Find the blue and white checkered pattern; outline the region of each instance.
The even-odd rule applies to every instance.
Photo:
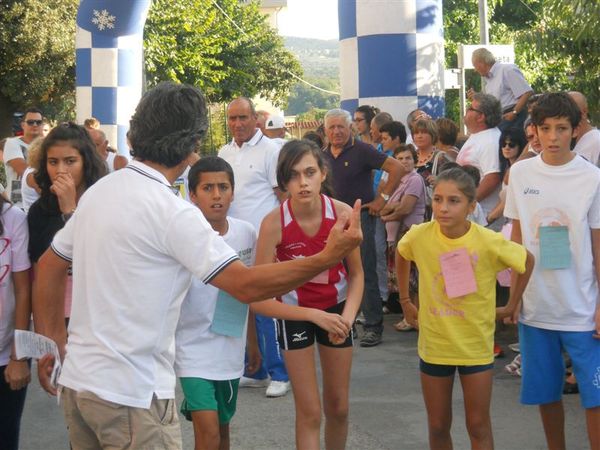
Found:
[[[422,109],[433,117],[444,116],[444,91],[443,86],[444,64],[444,48],[442,10],[442,0],[398,0],[394,1],[372,0],[338,0],[340,46],[340,75],[342,108],[352,112],[360,105],[369,104],[388,112],[397,120],[404,122],[409,112],[417,108]]]
[[[78,11],[76,39],[76,115],[78,123],[82,123],[86,118],[95,117],[101,122],[101,127],[112,145],[117,147],[120,154],[129,155],[126,138],[130,118],[141,96],[143,85],[143,27],[150,4],[150,0],[125,1],[121,0],[82,0]]]

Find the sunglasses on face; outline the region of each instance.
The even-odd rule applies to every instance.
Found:
[[[505,142],[503,145],[503,147],[515,148],[517,145],[516,143],[510,142]]]
[[[43,121],[41,120],[37,120],[29,119],[31,120],[26,120],[25,123],[30,126],[37,126],[42,125]]]

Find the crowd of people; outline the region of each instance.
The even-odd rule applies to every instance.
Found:
[[[600,312],[598,291],[600,243],[600,132],[589,123],[586,99],[580,92],[532,94],[512,67],[501,67],[483,51],[474,53],[475,69],[490,79],[489,92],[472,93],[464,119],[468,136],[449,118],[433,119],[422,109],[413,110],[404,121],[364,104],[352,113],[338,108],[326,112],[322,127],[298,140],[285,140],[285,119],[255,109],[251,100],[240,96],[227,106],[227,123],[232,139],[215,156],[199,157],[195,151],[207,128],[206,101],[195,87],[165,83],[145,93],[132,118],[128,138],[132,160],[113,151],[97,120],[61,124],[47,131],[41,110],[32,107],[23,114],[22,135],[3,141],[7,186],[0,199],[2,248],[0,296],[0,448],[16,449],[31,362],[17,359],[13,342],[14,330],[28,330],[32,315],[36,332],[55,340],[63,363],[57,385],[51,381],[56,356],[48,355],[38,361],[38,376],[44,390],[60,395],[72,448],[181,448],[181,437],[174,391],[178,378],[184,394],[180,412],[193,423],[196,449],[229,449],[229,425],[235,413],[239,387],[263,387],[268,398],[294,393],[297,449],[319,449],[322,415],[326,449],[346,448],[353,344],[357,336],[364,349],[382,344],[386,311],[403,312],[394,328],[401,332],[417,330],[420,374],[431,449],[451,448],[452,388],[457,371],[463,391],[467,429],[473,449],[493,449],[490,409],[494,358],[500,351],[494,343],[495,322],[518,323],[520,355],[506,369],[521,376],[521,403],[538,405],[549,449],[566,449],[561,396],[565,387],[565,359],[573,369],[569,383],[576,386],[585,409],[591,449],[600,449]],[[516,79],[512,97],[500,93]],[[322,382],[314,362],[318,350]]]

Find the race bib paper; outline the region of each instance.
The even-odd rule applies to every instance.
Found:
[[[224,291],[219,290],[213,320],[210,329],[213,333],[238,338],[242,338],[244,327],[245,326],[248,312],[248,305],[240,302]]]
[[[552,270],[569,268],[571,265],[571,254],[568,230],[568,226],[539,226],[540,262],[542,268]]]
[[[474,273],[469,254],[466,248],[463,248],[440,255],[440,263],[445,287],[446,295],[450,298],[455,298],[464,296],[473,293],[477,291],[477,286]]]

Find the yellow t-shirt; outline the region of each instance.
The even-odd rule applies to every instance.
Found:
[[[418,352],[421,359],[428,363],[448,365],[480,365],[493,363],[493,337],[495,326],[496,288],[496,274],[509,267],[520,273],[525,272],[526,250],[522,246],[507,240],[500,234],[473,223],[465,235],[457,239],[450,239],[442,234],[438,222],[434,221],[412,226],[398,244],[398,252],[404,258],[415,262],[419,270],[419,327]],[[471,294],[451,299],[446,296],[440,261],[440,256],[448,252],[465,248],[469,254],[478,290]]]

